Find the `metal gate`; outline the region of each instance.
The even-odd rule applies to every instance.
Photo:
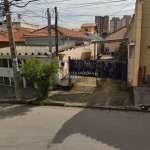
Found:
[[[106,78],[116,79],[125,80],[127,79],[127,63],[123,61],[109,60],[76,60],[70,59],[69,63],[69,67],[70,75],[81,76],[93,77]]]

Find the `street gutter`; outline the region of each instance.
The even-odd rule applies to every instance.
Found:
[[[150,109],[144,110],[141,109],[141,107],[129,106],[124,107],[120,106],[101,106],[95,105],[91,106],[87,106],[86,103],[70,103],[66,102],[52,101],[54,102],[50,102],[49,104],[42,105],[45,106],[54,106],[67,107],[86,108],[84,109],[88,108],[93,109],[108,110],[111,111],[109,110],[126,111],[142,112],[144,112],[149,113],[150,111]],[[32,105],[30,106],[43,106],[39,103],[34,101],[35,100],[25,101],[26,100],[22,101],[17,101],[13,99],[8,99],[10,100],[0,100],[0,104],[15,104],[13,105],[19,104],[28,106]]]

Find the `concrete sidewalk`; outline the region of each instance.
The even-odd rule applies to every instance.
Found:
[[[85,90],[81,85],[77,89],[76,85],[71,91],[52,91],[49,96],[50,96],[55,100],[46,105],[58,106],[73,107],[93,108],[100,109],[119,110],[138,111],[142,111],[141,106],[150,106],[150,88],[146,87],[140,87],[134,88],[134,104],[136,105],[117,105],[119,106],[112,105],[110,105],[114,103],[108,103],[108,99],[110,102],[114,99],[111,100],[108,96],[109,95],[108,91],[104,91],[104,94],[102,88],[101,90],[94,90],[93,92],[93,88],[95,89],[95,87],[91,86],[84,86]],[[0,103],[22,104],[39,105],[41,105],[41,103],[35,101],[38,93],[37,89],[24,89],[24,93],[26,97],[26,100],[22,101],[16,101],[14,98],[15,95],[13,87],[4,87],[0,86]],[[104,105],[100,102],[103,95],[105,100],[106,98],[107,105]],[[115,95],[118,93],[113,93],[117,90],[112,90],[113,95]],[[126,95],[121,94],[121,97],[125,97]],[[116,102],[120,100],[116,98]],[[150,108],[146,110],[150,111]],[[9,97],[12,96],[11,98]]]
[[[15,99],[15,88],[11,86],[0,86],[0,102],[2,99],[5,100]],[[35,97],[39,96],[39,90],[34,88],[23,88],[23,93],[24,97],[26,100],[31,99]]]
[[[134,102],[135,106],[150,106],[150,88],[148,87],[135,87],[133,88],[134,92]]]

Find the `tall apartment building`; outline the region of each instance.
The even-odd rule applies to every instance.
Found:
[[[128,26],[129,26],[130,23],[132,19],[133,18],[129,15],[124,15],[122,19],[121,19],[118,17],[113,17],[110,21],[110,31],[113,32],[121,28],[121,27]]]
[[[113,32],[121,28],[122,26],[122,22],[119,17],[113,17],[110,21],[110,31]]]
[[[109,16],[95,16],[95,22],[97,25],[99,35],[102,36],[102,32],[104,31],[108,31],[109,29]]]
[[[129,15],[124,15],[122,19],[122,27],[125,26],[129,26],[130,23],[132,19],[133,18]]]

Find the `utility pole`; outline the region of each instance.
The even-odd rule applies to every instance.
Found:
[[[16,50],[14,38],[12,28],[12,23],[11,16],[10,7],[9,3],[10,4],[8,0],[4,0],[4,3],[6,14],[7,27],[8,31],[9,43],[11,55],[12,60],[13,68],[14,81],[15,85],[16,99],[19,100],[23,99],[23,96],[21,84],[20,75],[18,74],[19,68],[18,63]]]
[[[56,56],[58,56],[58,19],[57,21],[58,17],[57,7],[54,8],[55,12],[55,36],[56,50]]]
[[[51,33],[51,15],[49,9],[50,8],[47,8],[47,12],[48,22],[48,28],[49,42],[49,50],[51,53],[52,55],[52,46]]]

